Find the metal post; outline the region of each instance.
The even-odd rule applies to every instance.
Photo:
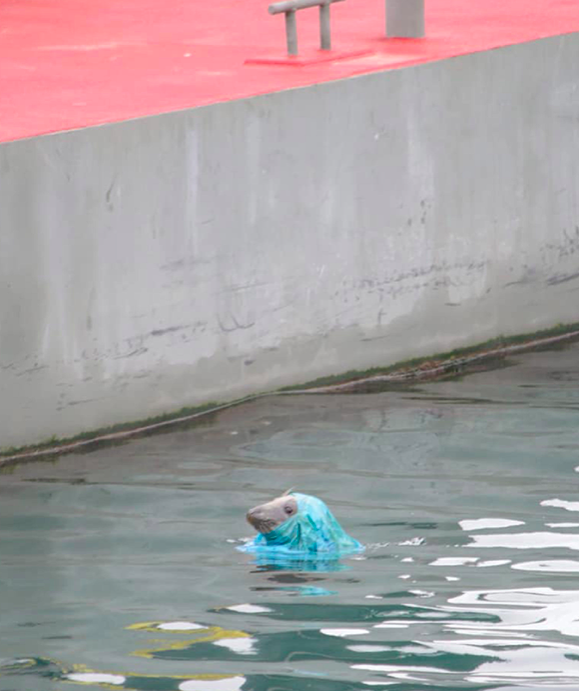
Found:
[[[294,9],[289,11],[285,12],[286,36],[287,42],[287,50],[289,55],[297,55],[298,53],[297,31],[296,12]]]
[[[417,38],[424,37],[425,33],[424,8],[424,0],[386,0],[386,36],[392,38],[396,37],[405,38]]]
[[[298,49],[296,11],[299,10],[314,7],[319,7],[320,29],[320,45],[322,50],[331,50],[330,15],[330,5],[334,2],[339,2],[344,0],[284,0],[269,5],[268,12],[273,15],[285,13],[287,48],[289,55],[298,55]]]
[[[331,41],[330,18],[330,2],[319,5],[320,38],[320,46],[322,50],[331,50]]]

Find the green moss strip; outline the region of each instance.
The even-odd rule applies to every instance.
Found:
[[[438,377],[453,372],[463,372],[468,365],[482,361],[505,357],[514,353],[528,350],[548,348],[564,341],[579,340],[579,322],[568,325],[562,325],[528,334],[507,337],[501,336],[475,345],[457,349],[432,356],[420,357],[396,363],[387,367],[372,368],[364,371],[351,371],[341,374],[319,378],[308,383],[279,389],[278,393],[336,393],[355,390],[363,384],[370,382],[408,382],[412,380]]]
[[[551,347],[559,343],[579,340],[579,322],[532,333],[510,337],[500,337],[475,345],[428,357],[418,358],[396,363],[387,367],[372,368],[364,371],[351,371],[341,374],[320,378],[304,384],[283,388],[276,391],[255,394],[226,403],[209,403],[195,407],[185,407],[173,412],[135,422],[119,424],[83,433],[64,439],[53,437],[41,443],[28,446],[7,448],[0,451],[0,467],[33,460],[45,460],[67,453],[94,450],[103,446],[123,442],[129,438],[140,437],[165,431],[173,431],[180,426],[188,426],[193,423],[210,422],[211,416],[225,409],[268,396],[287,395],[339,393],[353,393],[366,390],[369,384],[382,384],[382,390],[390,385],[402,385],[419,380],[466,374],[474,365],[506,357],[517,352]]]

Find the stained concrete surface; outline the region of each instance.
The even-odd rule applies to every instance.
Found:
[[[573,34],[445,61],[123,123],[0,145],[0,388],[1,392],[0,448],[64,436],[214,400],[228,400],[244,394],[469,345],[502,334],[526,333],[579,319],[578,131],[579,93],[575,68],[579,61],[579,35]]]

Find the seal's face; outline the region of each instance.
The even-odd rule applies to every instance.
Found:
[[[271,501],[253,508],[247,514],[247,521],[260,533],[265,534],[270,532],[290,518],[297,514],[298,510],[298,506],[296,498],[291,495],[279,497]]]

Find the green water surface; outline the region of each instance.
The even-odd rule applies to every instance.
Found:
[[[498,369],[400,390],[369,394],[279,396],[225,411],[191,428],[90,453],[8,468],[0,476],[0,691],[30,691],[115,688],[154,691],[340,691],[376,688],[390,691],[579,689],[579,344],[564,348],[514,357]],[[235,547],[253,532],[244,519],[245,510],[290,488],[324,498],[347,531],[368,546],[365,553],[316,570],[257,564]]]

